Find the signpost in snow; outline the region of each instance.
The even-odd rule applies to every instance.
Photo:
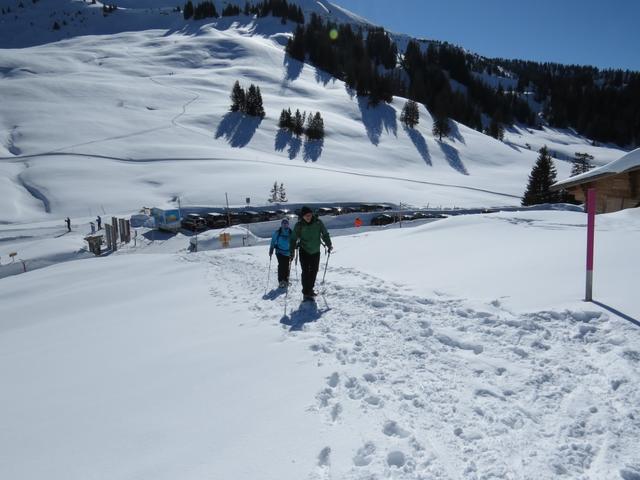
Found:
[[[595,225],[596,201],[596,188],[589,188],[587,192],[587,212],[588,216],[587,237],[586,286],[585,301],[592,301],[593,274],[594,258],[594,247]]]

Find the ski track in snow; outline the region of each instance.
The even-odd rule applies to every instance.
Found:
[[[602,312],[576,311],[544,311],[518,315],[505,310],[497,299],[481,310],[466,307],[463,300],[445,297],[423,298],[404,293],[402,285],[390,283],[349,268],[329,267],[325,296],[318,297],[317,306],[303,303],[294,271],[288,299],[287,316],[283,318],[285,295],[273,289],[265,295],[266,260],[251,251],[231,256],[220,253],[184,255],[186,261],[209,262],[210,285],[225,285],[228,290],[211,287],[210,294],[222,305],[236,304],[239,312],[249,307],[258,322],[270,322],[283,330],[283,341],[305,341],[320,365],[330,365],[334,371],[319,388],[315,399],[309,399],[308,409],[322,416],[328,429],[341,424],[370,424],[373,433],[349,453],[352,463],[348,471],[332,472],[331,459],[336,452],[330,444],[318,453],[317,464],[310,467],[309,479],[342,478],[348,479],[497,478],[512,479],[577,478],[618,478],[637,473],[638,465],[625,463],[636,454],[624,450],[640,435],[640,415],[632,413],[640,402],[640,394],[631,387],[640,380],[635,373],[640,365],[640,352],[631,350],[617,325]],[[613,464],[621,466],[615,472],[607,469]]]

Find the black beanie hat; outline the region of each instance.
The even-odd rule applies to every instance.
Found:
[[[309,213],[312,213],[312,210],[307,206],[303,206],[301,210],[300,216],[302,217],[303,216]]]

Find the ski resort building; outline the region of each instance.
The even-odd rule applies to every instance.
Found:
[[[608,164],[584,173],[556,183],[551,187],[555,190],[565,189],[579,201],[585,202],[587,190],[591,188],[596,188],[597,196],[597,213],[607,213],[640,206],[640,148],[639,148]]]

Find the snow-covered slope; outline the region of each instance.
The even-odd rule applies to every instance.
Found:
[[[417,228],[336,238],[327,274],[326,293],[314,307],[301,303],[297,270],[289,297],[267,286],[268,257],[265,246],[189,254],[138,254],[128,249],[104,258],[71,262],[0,280],[0,425],[0,477],[14,479],[202,479],[269,480],[393,478],[397,480],[440,479],[633,479],[638,477],[640,329],[630,321],[640,319],[633,288],[640,265],[631,253],[640,240],[640,221],[637,210],[598,216],[595,294],[601,305],[583,303],[585,213],[527,212],[451,218]]]
[[[431,116],[422,106],[420,126],[413,132],[403,128],[398,117],[405,100],[397,97],[392,104],[368,109],[367,100],[355,97],[340,81],[285,56],[283,47],[293,26],[272,18],[229,17],[212,21],[186,22],[163,3],[128,1],[126,7],[104,18],[99,8],[81,2],[42,0],[21,10],[16,21],[5,15],[0,33],[0,46],[35,46],[0,49],[0,70],[3,98],[0,114],[0,185],[6,202],[0,214],[0,221],[15,222],[112,212],[131,212],[143,205],[165,205],[180,196],[185,204],[222,205],[227,191],[233,204],[243,204],[246,196],[261,204],[274,180],[284,182],[292,201],[401,201],[417,205],[486,206],[518,204],[537,152],[518,146],[525,142],[502,143],[456,123],[451,138],[440,144],[431,134]],[[278,131],[277,122],[281,109],[290,108],[323,114],[327,135],[323,143],[305,142]],[[237,79],[246,87],[253,82],[261,88],[267,114],[262,122],[228,113],[230,88]],[[54,33],[38,12],[52,11],[85,12]],[[326,2],[301,2],[306,11],[326,12],[335,19],[356,22],[361,20]],[[567,150],[573,149],[566,134],[558,132],[543,141],[567,144]],[[611,154],[611,149],[601,148],[595,155],[597,161]],[[569,173],[568,163],[558,162],[560,178]],[[45,24],[24,29],[26,23],[37,20]]]

